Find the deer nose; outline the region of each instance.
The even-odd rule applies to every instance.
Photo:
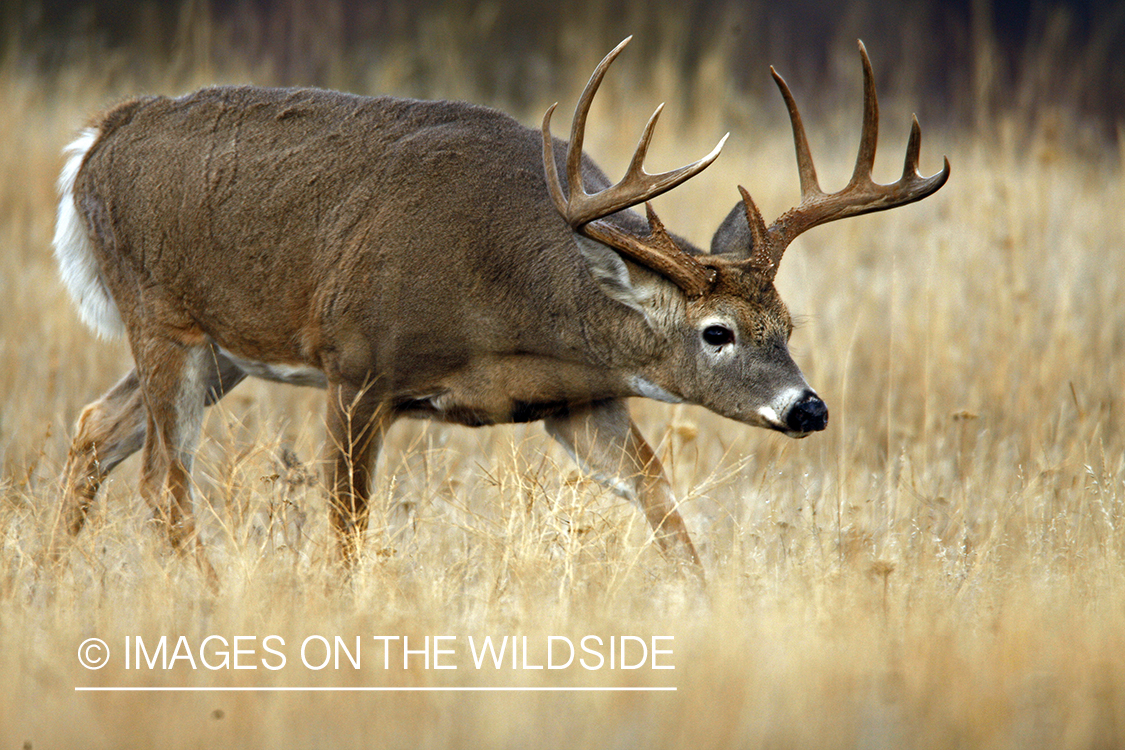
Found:
[[[828,409],[824,402],[812,391],[807,391],[788,411],[785,418],[787,428],[793,432],[804,433],[824,430],[828,421]]]

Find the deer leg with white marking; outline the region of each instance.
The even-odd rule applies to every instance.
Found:
[[[85,523],[89,508],[105,479],[118,465],[142,447],[145,439],[147,419],[145,402],[136,370],[132,370],[102,397],[84,408],[78,420],[63,476],[65,482],[54,534],[54,555],[60,552],[63,538],[77,534]],[[209,406],[223,397],[245,378],[245,374],[212,346],[204,359],[206,388],[205,405]]]
[[[671,488],[660,462],[631,419],[623,401],[614,399],[571,409],[565,415],[548,418],[545,423],[548,433],[566,449],[570,455],[598,481],[641,507],[654,531],[655,540],[664,551],[685,559],[701,571],[700,562],[683,520],[677,509]]]
[[[209,347],[156,333],[134,339],[134,353],[147,415],[142,467],[141,494],[153,509],[156,520],[163,525],[173,548],[183,551],[189,543],[199,544],[192,505],[192,462],[202,425],[205,400]]]
[[[340,383],[330,383],[328,387],[327,424],[327,464],[326,468],[331,520],[337,535],[342,562],[348,566],[355,564],[367,523],[370,485],[375,463],[386,432],[394,420],[394,415],[388,404],[369,387],[357,387]]]

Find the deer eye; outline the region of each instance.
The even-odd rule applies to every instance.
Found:
[[[735,337],[733,331],[724,326],[718,325],[711,325],[704,329],[702,333],[703,340],[708,344],[714,346],[721,346],[733,342]]]

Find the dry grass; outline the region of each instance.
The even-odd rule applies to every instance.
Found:
[[[60,148],[86,116],[132,85],[129,76],[63,72],[49,87],[9,66],[0,74],[0,179],[0,535],[0,747],[530,747],[1113,747],[1125,744],[1125,472],[1120,388],[1125,379],[1125,183],[1119,153],[1076,146],[1067,119],[1029,131],[1002,123],[991,133],[926,128],[923,167],[933,172],[946,152],[955,167],[950,185],[922,204],[821,229],[800,240],[786,257],[778,286],[803,324],[792,339],[795,356],[834,414],[828,431],[796,443],[688,408],[635,403],[639,421],[666,461],[710,576],[706,596],[678,578],[652,548],[641,515],[581,477],[536,425],[475,431],[415,422],[395,426],[377,476],[377,507],[361,568],[347,581],[327,563],[327,516],[314,478],[321,441],[319,394],[248,382],[211,412],[196,471],[209,545],[223,582],[215,594],[146,527],[134,460],[115,472],[87,528],[59,567],[44,560],[71,423],[79,410],[130,366],[124,345],[99,343],[81,327],[56,277],[49,249]],[[704,244],[745,183],[770,215],[796,200],[796,177],[784,124],[768,115],[746,115],[717,166],[657,204],[667,223]],[[515,634],[540,649],[549,635],[673,635],[673,671],[473,669],[466,638]],[[289,661],[283,670],[124,670],[124,638],[282,635]],[[675,686],[675,693],[78,693],[85,686]],[[609,83],[601,105],[622,123],[590,135],[589,150],[614,172],[659,92]],[[458,671],[383,669],[375,635],[456,635]],[[859,103],[834,120],[810,123],[823,181],[831,188],[847,179]],[[669,114],[652,161],[658,168],[709,149],[724,123]],[[309,670],[297,664],[300,641],[315,634],[363,639],[363,669]],[[891,179],[905,137],[909,103],[887,101],[879,177]],[[114,659],[104,671],[85,671],[74,658],[79,644],[92,635],[109,642]],[[371,85],[394,83],[395,70],[374,70]],[[203,82],[189,76],[168,83],[170,91]],[[583,61],[570,72],[576,87],[589,69]]]

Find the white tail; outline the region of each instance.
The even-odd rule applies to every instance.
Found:
[[[96,128],[87,128],[63,150],[67,158],[57,183],[60,197],[57,216],[56,230],[53,241],[55,257],[58,263],[60,276],[76,305],[82,321],[103,338],[118,338],[126,332],[116,304],[102,280],[87,226],[80,215],[75,202],[75,184],[81,167],[88,153],[101,134]]]

